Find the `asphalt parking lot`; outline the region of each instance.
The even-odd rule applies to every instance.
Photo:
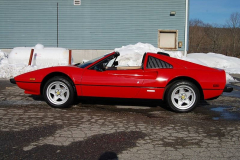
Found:
[[[124,160],[129,159],[133,160],[162,159],[239,159],[240,155],[240,83],[233,83],[234,91],[231,93],[225,93],[217,99],[209,101],[202,101],[199,105],[193,112],[181,114],[169,111],[166,105],[162,101],[142,100],[110,99],[94,98],[80,98],[73,107],[66,109],[54,109],[48,106],[40,96],[25,95],[21,89],[5,80],[0,80],[0,159],[79,159],[119,159]],[[232,75],[236,78],[240,81],[240,75]]]

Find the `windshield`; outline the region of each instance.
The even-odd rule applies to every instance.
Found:
[[[91,60],[81,64],[77,65],[78,67],[83,68],[87,67],[88,66],[102,58],[108,56],[110,54],[112,53],[110,53],[105,55],[104,55]]]

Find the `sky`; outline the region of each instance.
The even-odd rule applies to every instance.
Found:
[[[190,4],[190,14],[189,16],[190,20],[193,19],[199,19],[203,21],[205,23],[222,25],[226,24],[227,19],[229,19],[230,15],[234,12],[239,12],[240,14],[240,0],[189,0]]]

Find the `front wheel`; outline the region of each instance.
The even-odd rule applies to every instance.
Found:
[[[166,99],[169,106],[173,111],[180,112],[187,112],[191,111],[196,107],[199,102],[200,98],[200,94],[198,89],[195,84],[192,83],[187,81],[177,81],[170,86],[166,94]]]
[[[54,77],[50,79],[49,79],[45,85],[43,91],[43,95],[46,101],[51,107],[58,108],[64,108],[68,107],[73,103],[74,97],[74,91],[73,87],[70,82],[66,78],[62,77]]]

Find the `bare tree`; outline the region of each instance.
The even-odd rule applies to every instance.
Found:
[[[202,43],[204,39],[205,36],[203,27],[205,26],[204,22],[198,19],[193,19],[195,20],[190,20],[189,25],[190,23],[190,27],[189,42],[190,44],[189,48],[190,52],[199,52],[202,45]]]
[[[238,12],[234,12],[236,13],[232,13],[225,26],[221,26],[216,24],[207,24],[202,21],[198,19],[190,20],[189,41],[189,51],[190,53],[199,52],[205,52],[203,53],[212,52],[224,54],[230,56],[240,57],[240,13]]]
[[[211,52],[219,52],[221,51],[221,47],[223,42],[223,40],[221,36],[222,36],[222,31],[221,26],[220,26],[216,24],[213,25],[207,24],[205,28],[204,26],[204,30],[207,36],[207,37],[210,41],[210,43],[208,45]]]
[[[231,29],[232,43],[232,52],[233,56],[239,56],[240,54],[238,50],[238,53],[235,52],[237,52],[236,49],[239,48],[240,36],[240,32],[239,34],[240,28],[240,14],[239,12],[236,12],[232,13],[230,17],[227,21],[227,27]]]

